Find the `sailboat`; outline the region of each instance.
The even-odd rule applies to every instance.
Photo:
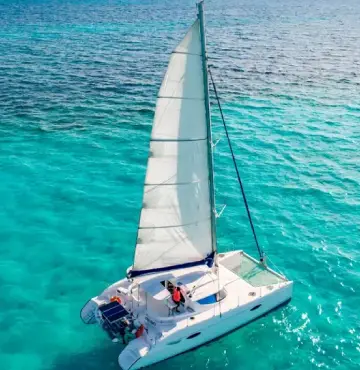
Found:
[[[207,64],[203,1],[197,4],[198,13],[196,20],[171,55],[168,67],[159,92],[152,130],[142,206],[136,242],[134,260],[125,277],[110,286],[97,296],[90,299],[81,310],[81,318],[87,324],[98,324],[119,348],[118,363],[123,370],[134,370],[148,366],[195,348],[243,326],[290,301],[292,294],[293,282],[267,266],[262,250],[258,260],[240,250],[223,253],[217,253],[215,196],[214,191],[212,140],[209,97],[209,70]],[[180,300],[174,298],[175,291],[180,293]]]

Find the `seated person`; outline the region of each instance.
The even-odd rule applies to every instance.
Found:
[[[173,292],[175,288],[173,284],[169,281],[167,281],[167,289],[172,295],[173,293]]]
[[[176,305],[176,312],[180,312],[178,308],[180,304],[181,300],[181,298],[183,298],[181,294],[180,289],[179,287],[175,287],[172,294],[172,299]]]

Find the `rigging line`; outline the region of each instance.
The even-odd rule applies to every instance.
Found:
[[[246,196],[244,188],[241,180],[240,175],[235,157],[230,139],[227,128],[219,98],[212,74],[209,67],[208,70],[211,80],[215,95],[221,116],[222,121],[230,150],[237,176],[238,182],[240,186],[243,198],[247,213],[249,221],[252,231],[256,246],[258,250],[260,258],[260,262],[264,262],[264,253],[259,244],[253,223],[251,215]]]

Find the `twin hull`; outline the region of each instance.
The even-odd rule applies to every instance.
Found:
[[[144,357],[141,357],[129,367],[123,368],[121,361],[121,354],[119,357],[119,364],[124,370],[133,370],[142,368],[156,363],[193,349],[224,335],[244,325],[289,302],[292,296],[292,281],[287,286],[255,301],[222,314],[222,316],[216,316],[211,319],[197,323],[196,318],[189,322],[189,326],[185,329],[161,341],[158,341],[156,345],[152,347]],[[260,307],[252,311],[250,310],[259,305]],[[124,351],[128,350],[125,347]]]

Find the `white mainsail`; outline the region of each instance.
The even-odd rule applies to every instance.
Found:
[[[140,218],[134,262],[132,270],[133,275],[144,273],[158,269],[202,261],[212,254],[211,191],[209,177],[209,153],[204,80],[203,71],[203,61],[199,20],[197,20],[171,55],[170,62],[159,92],[150,143],[150,149],[144,190],[143,205]]]

